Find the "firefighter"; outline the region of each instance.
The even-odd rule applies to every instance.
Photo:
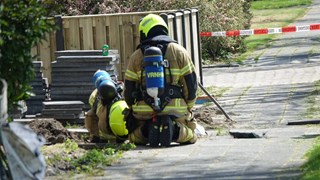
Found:
[[[102,142],[106,142],[110,140],[121,142],[126,140],[128,135],[128,131],[126,128],[126,123],[124,119],[123,111],[128,108],[127,104],[122,98],[121,94],[122,90],[121,83],[118,83],[117,80],[113,80],[108,72],[101,70],[97,70],[93,76],[93,81],[96,88],[91,94],[89,98],[89,104],[91,108],[86,114],[85,119],[85,126],[89,132],[91,140],[91,142],[97,143]]]
[[[156,147],[159,145],[164,146],[169,146],[171,142],[183,143],[195,143],[197,139],[195,132],[196,124],[192,114],[192,110],[196,100],[197,84],[197,78],[191,58],[186,49],[173,40],[168,35],[168,29],[167,25],[160,15],[150,14],[141,19],[139,24],[140,38],[140,43],[134,53],[130,56],[126,72],[125,71],[124,97],[130,111],[127,120],[127,127],[129,131],[129,141],[141,144],[149,144]],[[154,98],[151,92],[152,88],[148,88],[148,80],[151,84],[159,81],[151,79],[153,77],[159,78],[163,77],[164,80],[158,80],[165,85],[159,87]],[[153,65],[157,68],[161,67],[163,72],[160,71],[148,73],[146,69]],[[153,58],[158,62],[146,62]]]

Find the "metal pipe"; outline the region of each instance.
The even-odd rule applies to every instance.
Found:
[[[219,104],[214,98],[215,97],[211,96],[209,92],[199,83],[198,83],[200,88],[201,88],[206,95],[211,99],[211,101],[215,103],[215,104],[225,116],[227,119],[233,121],[230,117]]]

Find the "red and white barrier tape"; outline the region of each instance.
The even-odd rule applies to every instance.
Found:
[[[204,37],[215,36],[238,36],[253,35],[272,34],[286,33],[293,32],[303,32],[307,31],[320,30],[320,24],[313,24],[311,25],[295,26],[291,26],[279,28],[269,28],[259,29],[239,30],[224,31],[212,32],[202,32],[201,31],[200,36]]]

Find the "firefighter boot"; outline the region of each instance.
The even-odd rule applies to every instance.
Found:
[[[169,117],[171,116],[161,116],[160,134],[160,142],[161,146],[168,147],[169,147],[172,141],[173,137],[173,130],[174,126],[171,118]]]
[[[160,130],[161,120],[159,116],[156,116],[155,118],[154,116],[149,124],[149,130],[148,137],[149,143],[151,147],[158,147],[160,142]]]

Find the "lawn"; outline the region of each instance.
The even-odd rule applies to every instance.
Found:
[[[264,28],[278,28],[290,25],[297,19],[301,17],[305,14],[307,10],[307,6],[313,1],[309,0],[259,0],[257,1],[253,1],[251,5],[251,12],[253,15],[251,22],[251,29]],[[277,35],[257,35],[249,36],[245,39],[245,43],[247,47],[247,52],[238,57],[237,61],[246,59],[251,53],[260,48],[266,47],[271,45],[272,41]]]

